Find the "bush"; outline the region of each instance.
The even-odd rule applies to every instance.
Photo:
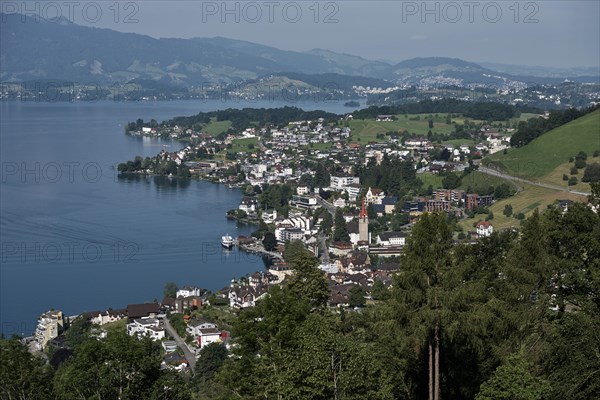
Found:
[[[519,220],[524,220],[525,218],[525,217],[524,213],[520,212],[516,215],[516,218]]]
[[[572,175],[576,175],[578,172],[578,168],[576,167],[572,167],[570,170],[570,174]]]
[[[575,164],[574,164],[577,169],[581,169],[586,167],[586,161],[578,158],[577,160],[576,158]]]
[[[569,178],[567,174],[563,174],[562,180],[564,181],[568,181]]]
[[[600,150],[595,150],[593,154],[594,159],[595,158],[599,156],[600,156]]]
[[[600,181],[600,163],[593,163],[589,165],[588,165],[585,170],[582,178],[582,182],[596,182]]]
[[[568,182],[568,186],[572,186],[577,184],[578,182],[577,178],[576,177],[572,177],[570,178],[569,178]]]

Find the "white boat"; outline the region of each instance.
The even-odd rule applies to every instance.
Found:
[[[229,248],[233,247],[234,243],[234,241],[232,237],[229,235],[227,234],[223,236],[221,242],[222,246],[229,249]]]

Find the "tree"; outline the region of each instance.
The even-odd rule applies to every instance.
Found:
[[[385,286],[381,280],[377,279],[376,279],[373,284],[371,291],[371,297],[375,300],[387,300],[390,296],[390,292]]]
[[[365,303],[365,293],[361,286],[357,285],[355,285],[350,289],[349,294],[349,298],[348,302],[349,306],[353,308],[356,307],[364,307]]]
[[[414,226],[412,234],[408,241],[401,263],[403,272],[395,277],[394,286],[394,299],[402,314],[400,318],[411,323],[409,327],[415,345],[424,341],[427,345],[429,386],[429,400],[436,400],[440,399],[440,348],[442,329],[447,314],[444,310],[444,292],[443,285],[446,274],[451,271],[452,261],[451,251],[452,245],[452,233],[444,214],[424,214],[419,222]]]
[[[41,400],[55,398],[52,389],[52,370],[49,365],[45,366],[42,358],[36,357],[29,353],[26,346],[22,345],[16,337],[11,339],[6,339],[0,338],[0,398],[4,399]]]
[[[443,177],[442,184],[444,189],[454,189],[461,185],[461,180],[459,176],[452,172],[448,172],[444,178]]]
[[[580,169],[585,168],[586,166],[586,161],[578,158],[578,159],[575,160],[575,165],[574,163],[575,168]]]
[[[323,233],[327,235],[331,234],[331,232],[333,224],[333,219],[331,215],[327,210],[323,215],[323,219],[321,223],[320,229]]]
[[[342,210],[339,207],[336,211],[334,220],[334,224],[333,241],[342,241],[346,242],[350,240],[345,219],[344,219]]]
[[[584,174],[582,178],[582,182],[596,182],[600,181],[600,163],[592,163],[587,166],[584,171]]]
[[[578,168],[574,166],[572,168],[571,166],[570,173],[572,175],[576,175],[578,172]]]
[[[391,225],[391,229],[395,231],[397,231],[401,229],[401,227],[409,223],[410,221],[410,217],[407,213],[403,213],[396,210],[392,216]]]
[[[493,212],[491,211],[489,211],[485,219],[487,221],[493,220],[494,216]]]
[[[329,291],[327,282],[324,272],[318,268],[318,261],[310,252],[306,251],[297,256],[291,264],[295,274],[289,278],[289,289],[299,298],[305,299],[313,307],[318,308],[323,307],[327,304],[327,300],[329,296]]]
[[[318,163],[315,169],[315,173],[313,181],[314,185],[314,187],[320,187],[318,188],[328,187],[330,184],[330,175],[326,168],[325,168],[323,164],[319,163]]]
[[[172,282],[167,282],[169,283],[166,283],[163,291],[163,295],[166,297],[176,298],[176,293],[178,289],[178,287],[176,283]]]
[[[266,232],[265,234],[262,242],[265,249],[265,250],[269,251],[273,251],[276,249],[277,245],[277,240],[273,232]]]
[[[569,177],[567,174],[563,174],[562,180],[564,181],[568,181]]]
[[[433,119],[429,119],[428,122],[428,127],[429,129],[433,129],[434,125],[434,123]]]
[[[570,177],[568,181],[568,186],[573,186],[577,184],[578,182],[577,178],[575,177]]]
[[[506,183],[503,183],[496,187],[494,191],[494,195],[496,199],[502,199],[507,198],[509,197],[511,193],[510,188]]]
[[[503,365],[499,366],[490,379],[481,385],[481,392],[476,396],[476,400],[542,400],[549,388],[549,384],[542,379],[533,376],[530,371],[530,367],[526,361],[520,355],[511,355]]]
[[[224,363],[228,356],[228,351],[225,345],[221,343],[211,343],[201,349],[198,361],[196,365],[194,378],[199,384],[203,384],[207,381],[213,379],[214,375],[218,372]]]
[[[109,333],[108,337],[100,342],[92,337],[76,348],[74,357],[68,362],[63,364],[55,376],[54,383],[58,399],[94,398],[119,398],[124,399],[149,398],[152,391],[153,383],[160,377],[160,352],[158,344],[152,342],[149,338],[138,339],[120,331]]]
[[[509,217],[511,216],[513,212],[512,205],[510,204],[506,204],[504,208],[503,214],[507,217]]]
[[[524,220],[525,218],[525,216],[523,212],[520,212],[516,215],[516,219],[520,220]]]
[[[294,240],[292,241],[286,242],[283,256],[286,261],[291,264],[295,263],[299,258],[302,254],[303,255],[307,253],[310,254],[306,249],[302,241],[298,240]]]

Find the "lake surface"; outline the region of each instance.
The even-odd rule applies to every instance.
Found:
[[[228,285],[230,280],[264,268],[262,258],[240,252],[223,250],[219,244],[222,234],[248,235],[255,229],[250,226],[239,226],[225,218],[225,212],[239,204],[241,191],[201,181],[153,177],[117,180],[114,165],[138,156],[154,156],[163,148],[175,150],[181,147],[180,143],[124,135],[124,125],[139,118],[163,120],[176,116],[227,108],[261,107],[272,108],[286,105],[278,102],[223,102],[218,100],[127,103],[106,102],[90,103],[46,103],[24,102],[0,103],[0,151],[2,170],[0,185],[0,331],[6,335],[29,333],[35,329],[37,316],[51,308],[60,309],[68,315],[89,311],[124,307],[128,304],[162,299],[163,287],[169,280],[181,285],[192,284],[215,291]],[[291,104],[308,110],[319,109],[339,113],[349,112],[342,102],[325,103],[299,102]]]

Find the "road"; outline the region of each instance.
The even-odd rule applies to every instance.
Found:
[[[326,243],[326,237],[321,232],[318,237],[319,242],[322,249],[321,262],[323,264],[327,264],[330,262],[328,250]]]
[[[495,170],[480,166],[477,170],[481,172],[489,175],[498,177],[515,182],[519,182],[524,183],[531,185],[545,188],[574,194],[586,196],[590,195],[590,193],[571,190],[567,188],[555,185],[538,182],[535,182],[521,178],[516,177],[511,175],[505,174]]]
[[[332,216],[335,216],[336,208],[330,203],[321,198],[319,195],[316,195],[317,203],[324,207]]]
[[[173,337],[179,348],[181,348],[187,361],[191,371],[195,371],[196,359],[195,353],[191,352],[189,348],[183,339],[179,336],[166,317],[161,319],[164,323],[165,329],[170,336]]]

